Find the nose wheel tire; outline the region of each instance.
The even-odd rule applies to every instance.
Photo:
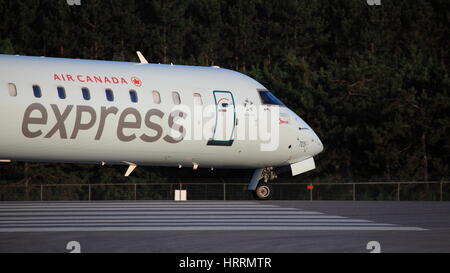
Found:
[[[257,187],[255,191],[252,192],[255,199],[258,200],[267,200],[271,199],[273,191],[272,187],[267,183],[265,182],[260,182]]]

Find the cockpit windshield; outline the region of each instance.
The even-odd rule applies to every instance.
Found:
[[[283,105],[283,103],[273,95],[270,91],[264,90],[258,90],[262,103],[262,104],[269,105]]]

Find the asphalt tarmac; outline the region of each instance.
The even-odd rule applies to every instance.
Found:
[[[70,252],[74,241],[81,252],[195,252],[209,253],[222,252],[232,253],[253,252],[260,253],[271,252],[369,252],[373,250],[372,245],[381,252],[450,252],[450,202],[319,201],[135,201],[105,201],[103,202],[0,202],[0,252]]]

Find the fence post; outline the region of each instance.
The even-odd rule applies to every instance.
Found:
[[[400,183],[398,183],[397,186],[398,186],[397,189],[397,201],[400,201]]]
[[[227,184],[223,183],[223,199],[225,202],[226,198],[226,185]]]
[[[353,201],[355,201],[355,183],[353,183]]]
[[[136,202],[137,198],[137,186],[135,182],[134,187],[134,199]]]
[[[88,200],[91,201],[91,184],[88,184],[88,190],[89,188],[88,196]]]
[[[440,200],[442,203],[443,199],[443,184],[441,180],[440,185]]]
[[[43,201],[43,186],[44,185],[40,184],[40,200]]]

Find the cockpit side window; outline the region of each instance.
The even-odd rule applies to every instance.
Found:
[[[258,90],[262,103],[262,104],[267,105],[283,105],[283,103],[273,95],[270,91],[264,90]]]

